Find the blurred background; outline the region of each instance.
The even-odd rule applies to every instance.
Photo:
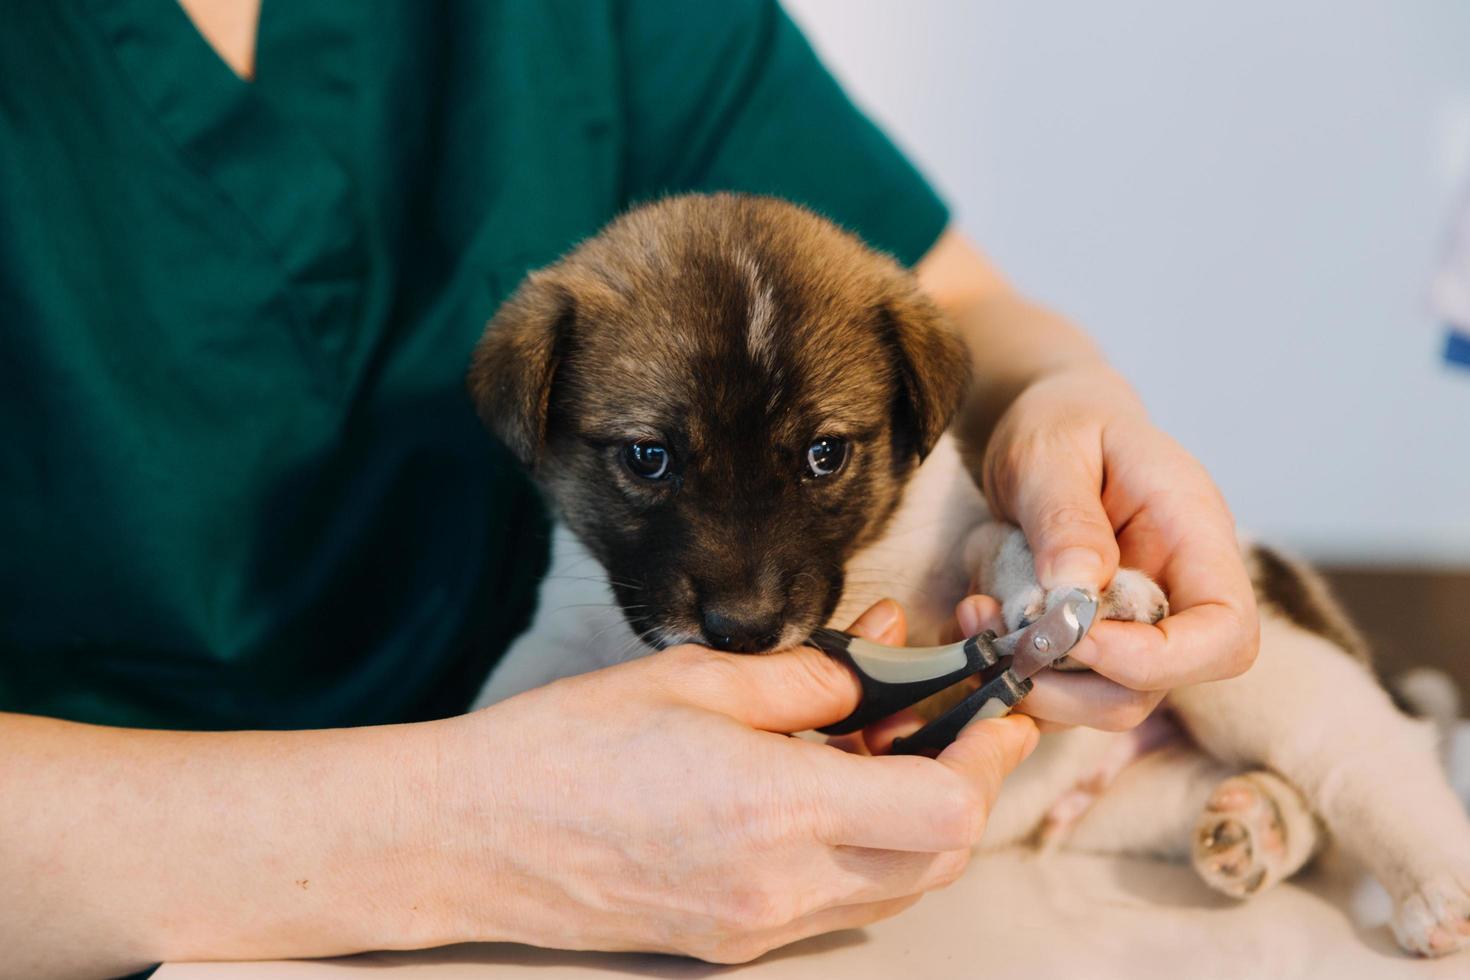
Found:
[[[1444,361],[1446,327],[1429,302],[1430,284],[1443,259],[1454,213],[1470,187],[1470,4],[1463,0],[1379,0],[1024,2],[1020,0],[784,0],[851,94],[915,159],[950,201],[957,221],[1024,290],[1084,324],[1141,390],[1155,418],[1203,460],[1225,492],[1242,527],[1325,565],[1358,617],[1393,656],[1444,661],[1470,678],[1470,371]]]

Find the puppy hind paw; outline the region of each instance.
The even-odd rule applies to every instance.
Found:
[[[1446,876],[1422,885],[1397,901],[1391,924],[1396,939],[1406,951],[1425,957],[1443,956],[1470,946],[1470,890],[1466,886],[1470,873],[1462,876]]]
[[[1311,817],[1297,792],[1271,773],[1257,772],[1226,779],[1212,794],[1196,825],[1192,849],[1192,863],[1203,880],[1218,892],[1241,900],[1260,892],[1298,870],[1315,849],[1316,833]]]

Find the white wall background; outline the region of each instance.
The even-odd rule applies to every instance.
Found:
[[[957,220],[1022,288],[1084,323],[1137,384],[1158,421],[1201,457],[1222,486],[1243,526],[1319,559],[1470,564],[1470,372],[1442,365],[1443,331],[1427,309],[1426,292],[1454,202],[1470,177],[1470,0],[1110,0],[786,0],[790,10],[852,93],[918,161],[954,206]]]

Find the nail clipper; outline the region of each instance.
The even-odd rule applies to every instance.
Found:
[[[1032,677],[1067,654],[1086,635],[1097,613],[1098,598],[1083,589],[1074,589],[1038,619],[1009,634],[999,635],[989,630],[952,645],[923,648],[888,647],[838,630],[818,628],[807,643],[853,667],[863,687],[859,707],[845,719],[819,730],[826,734],[849,734],[969,678],[979,678],[979,686],[952,708],[910,736],[893,742],[893,754],[920,754],[943,749],[974,719],[1001,717],[1009,712],[1033,687]]]

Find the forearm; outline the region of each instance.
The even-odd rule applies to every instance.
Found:
[[[1066,318],[1029,300],[1010,286],[995,267],[956,231],[947,232],[915,269],[923,287],[945,311],[971,352],[975,380],[974,393],[956,428],[969,445],[982,446],[997,420],[1025,389],[1045,376],[1082,366],[1112,375],[1094,341]]]
[[[1167,593],[1172,614],[1151,629],[1100,622],[1071,655],[1102,676],[1059,675],[1040,679],[1027,711],[1050,721],[1115,729],[1134,726],[1151,712],[1167,689],[1236,676],[1251,664],[1259,641],[1253,593],[1243,566],[1230,513],[1203,467],[1149,420],[1137,395],[1082,333],[1061,318],[1017,296],[1000,274],[955,231],[947,232],[917,267],[922,285],[951,318],[973,354],[977,393],[954,427],[968,451],[968,463],[995,516],[1020,525],[1032,550],[1037,581],[1047,589],[1080,584],[1102,589],[1122,563],[1154,576]]]
[[[439,941],[444,890],[423,873],[435,791],[436,740],[430,725],[290,733],[175,733],[106,728],[0,713],[0,947],[18,976],[116,975],[163,959],[316,956],[389,946],[419,946]]]

